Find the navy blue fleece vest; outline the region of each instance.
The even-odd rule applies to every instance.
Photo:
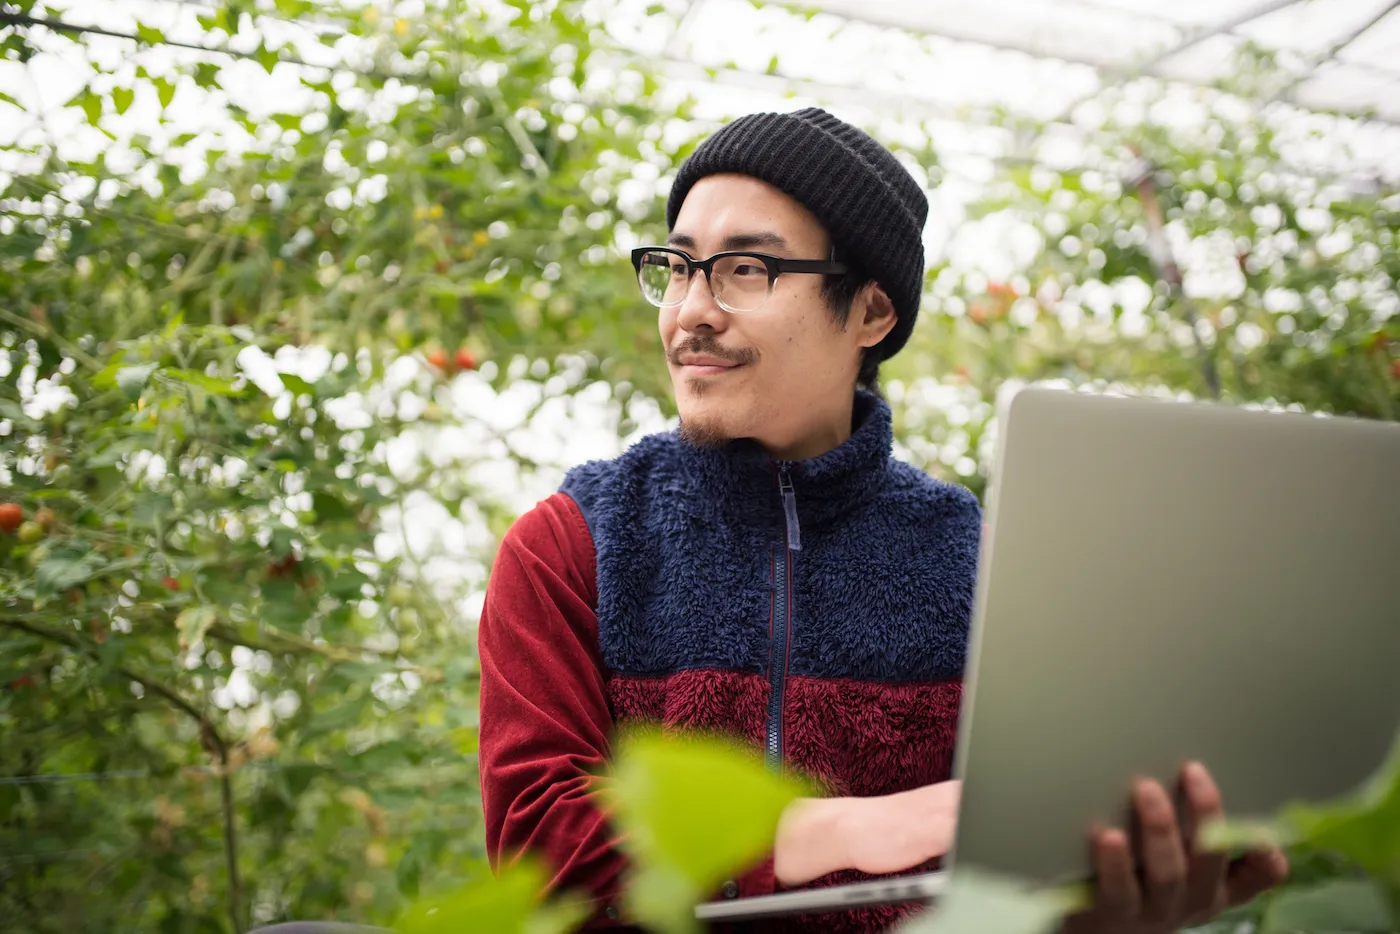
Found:
[[[562,489],[581,507],[597,553],[597,627],[604,662],[613,675],[656,676],[703,668],[766,674],[781,665],[786,675],[859,680],[888,684],[958,679],[963,668],[973,595],[980,528],[979,505],[967,489],[935,480],[891,457],[891,412],[881,400],[860,392],[856,402],[852,437],[833,451],[805,461],[774,462],[753,442],[741,441],[716,449],[697,449],[672,433],[648,436],[615,460],[588,463],[569,472]],[[780,490],[789,488],[796,513],[789,519]]]

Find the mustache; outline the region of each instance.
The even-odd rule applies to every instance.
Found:
[[[680,359],[682,354],[712,355],[734,365],[747,365],[757,362],[759,358],[758,352],[750,348],[728,348],[712,335],[696,334],[685,339],[667,351],[667,359],[674,366],[681,366]]]

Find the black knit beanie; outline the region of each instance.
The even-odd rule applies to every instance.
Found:
[[[887,359],[904,346],[913,328],[920,302],[924,270],[923,230],[929,203],[915,180],[885,146],[861,130],[817,107],[786,114],[760,113],[737,118],[707,138],[681,166],[667,203],[667,226],[673,229],[683,202],[692,185],[705,176],[734,172],[766,181],[800,202],[819,219],[840,249],[859,264],[889,295],[899,320],[878,347],[881,359]]]

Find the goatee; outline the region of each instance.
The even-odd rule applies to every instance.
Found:
[[[723,429],[718,419],[693,418],[688,420],[682,419],[678,432],[682,440],[696,447],[704,449],[716,449],[722,447],[734,439]]]

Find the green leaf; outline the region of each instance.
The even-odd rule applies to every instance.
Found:
[[[136,27],[136,34],[139,42],[149,45],[158,45],[163,44],[167,41],[164,34],[161,30],[138,23]]]
[[[279,373],[278,375],[282,382],[285,389],[292,392],[295,395],[315,395],[315,386],[301,377],[293,374],[283,373]]]
[[[8,823],[11,819],[11,815],[14,809],[21,801],[21,796],[18,786],[12,785],[0,785],[0,819]]]
[[[144,490],[137,494],[132,507],[131,518],[132,524],[149,528],[154,528],[158,526],[162,519],[172,511],[173,503],[172,496],[151,490]]]
[[[281,773],[283,786],[290,797],[298,797],[308,788],[312,780],[323,772],[322,766],[307,763],[290,765],[283,769]]]
[[[114,88],[112,91],[112,98],[116,111],[118,115],[124,114],[130,106],[134,99],[134,91],[127,88]]]
[[[370,699],[368,695],[360,694],[323,712],[315,714],[308,725],[302,731],[303,740],[344,729],[359,720]]]
[[[1284,820],[1294,827],[1298,840],[1310,848],[1330,851],[1345,856],[1376,877],[1400,880],[1400,736],[1387,760],[1371,779],[1352,795],[1327,805],[1317,806],[1300,805],[1284,809]]]
[[[220,7],[211,14],[197,16],[197,20],[201,27],[206,30],[221,29],[227,32],[232,33],[236,31],[236,26],[229,28],[228,8]]]
[[[19,403],[11,399],[0,399],[0,417],[6,418],[22,424],[32,424],[36,421],[29,418],[24,413]]]
[[[145,447],[144,438],[127,436],[117,438],[110,443],[96,450],[87,460],[87,465],[91,467],[101,467],[114,465],[122,458],[131,454]]]
[[[400,934],[460,934],[467,931],[498,932],[502,934],[564,934],[575,929],[588,916],[588,909],[580,902],[572,899],[558,900],[542,905],[536,905],[548,881],[548,873],[535,862],[527,859],[510,863],[496,876],[485,874],[447,896],[420,902],[405,913],[393,928]]]
[[[415,852],[410,850],[400,860],[395,869],[395,880],[398,891],[409,898],[414,898],[418,897],[421,878],[421,863]]]
[[[1278,848],[1296,844],[1296,832],[1279,820],[1229,820],[1207,823],[1201,830],[1201,843],[1205,848],[1215,850],[1240,850],[1256,848]]]
[[[175,623],[179,638],[180,649],[185,650],[202,641],[210,628],[217,622],[219,615],[218,608],[211,606],[204,605],[185,608],[177,617]]]
[[[103,564],[102,560],[94,554],[76,555],[69,551],[51,553],[34,568],[35,584],[41,593],[51,594],[67,590],[90,579]]]
[[[167,340],[174,339],[179,333],[184,324],[184,317],[183,313],[176,313],[170,317],[162,331],[162,337]]]
[[[109,562],[100,555],[93,552],[81,553],[70,548],[49,553],[35,568],[35,581],[38,592],[47,595],[64,591],[98,578],[142,566],[144,561],[138,558],[126,558]]]
[[[1258,928],[1259,934],[1310,934],[1314,932],[1393,932],[1400,919],[1393,916],[1384,891],[1379,883],[1372,880],[1354,879],[1339,879],[1314,887],[1294,891],[1284,890],[1271,899]]]
[[[525,934],[567,934],[578,930],[579,926],[591,913],[589,906],[579,898],[570,895],[537,905],[527,919],[523,930]]]
[[[217,395],[228,396],[240,395],[242,390],[236,389],[230,381],[209,376],[198,371],[182,369],[167,369],[162,371],[162,375]]]
[[[1386,879],[1400,879],[1400,736],[1389,756],[1375,774],[1353,793],[1328,802],[1314,804],[1300,803],[1287,806],[1273,820],[1252,822],[1225,821],[1207,825],[1203,830],[1203,841],[1211,848],[1230,848],[1244,846],[1283,846],[1296,845],[1329,852],[1345,857],[1375,877]]]
[[[644,869],[644,878],[629,889],[629,907],[642,922],[675,931],[694,927],[688,908],[730,875],[746,867],[771,848],[781,812],[793,801],[811,790],[797,778],[772,773],[754,751],[721,738],[703,735],[668,737],[647,729],[625,735],[618,744],[614,777],[602,783],[602,793],[611,806],[625,845]]]
[[[70,106],[75,105],[81,108],[84,112],[90,125],[96,126],[102,114],[103,102],[100,96],[92,92],[90,88],[86,88],[69,101]]]
[[[175,94],[176,88],[174,83],[163,77],[154,79],[154,84],[157,90],[158,99],[162,108],[168,107],[172,101]]]
[[[252,53],[255,60],[259,62],[270,75],[274,69],[280,60],[278,53],[268,48],[264,42],[260,42],[258,48]]]
[[[312,494],[313,509],[319,522],[335,521],[353,518],[356,514],[345,502],[341,497],[330,491],[321,490]],[[353,575],[362,579],[364,575]]]
[[[300,128],[301,120],[299,116],[292,114],[283,114],[279,113],[270,115],[271,119],[279,125],[283,130],[296,130]]]
[[[6,93],[0,92],[0,102],[7,103],[17,107],[23,107],[17,99]]]
[[[1054,929],[1065,915],[1079,908],[1081,903],[1078,893],[1070,890],[1035,890],[1012,880],[970,869],[961,869],[954,872],[947,891],[936,909],[919,916],[898,930],[901,934],[1044,934]]]
[[[195,65],[194,79],[197,86],[207,89],[218,85],[218,79],[219,67],[210,63],[202,62]]]
[[[479,733],[478,728],[471,726],[463,726],[452,731],[453,747],[464,756],[477,753],[479,748]]]
[[[142,364],[122,368],[114,374],[115,383],[128,399],[134,402],[140,397],[152,374],[157,368],[157,364]]]

